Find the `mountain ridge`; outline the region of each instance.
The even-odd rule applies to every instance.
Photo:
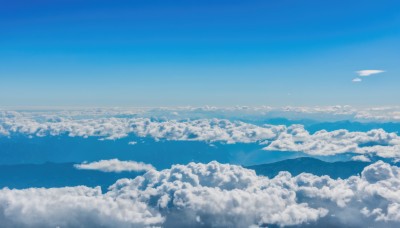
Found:
[[[294,176],[298,175],[302,173],[309,173],[320,176],[323,175],[327,175],[333,178],[347,178],[354,175],[359,175],[365,167],[371,164],[371,162],[352,161],[348,161],[326,162],[315,158],[309,157],[299,157],[301,158],[288,159],[276,162],[258,165],[246,166],[246,168],[254,170],[258,175],[262,175],[271,178],[275,177],[279,172],[283,171],[287,171]]]

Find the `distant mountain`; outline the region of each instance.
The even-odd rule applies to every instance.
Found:
[[[400,128],[400,123],[390,122],[386,122],[382,123],[378,122],[370,122],[364,123],[352,121],[349,121],[345,120],[347,121],[326,122],[316,123],[309,125],[305,125],[306,129],[312,133],[317,132],[315,131],[323,130],[332,131],[340,129],[346,129],[350,131],[359,131],[364,132],[369,131],[373,129],[383,129],[388,132],[398,132]]]
[[[348,120],[334,121],[330,122],[326,121],[318,121],[310,119],[298,119],[276,118],[272,118],[270,119],[259,119],[253,120],[243,119],[238,119],[244,122],[248,122],[260,125],[265,124],[280,125],[284,125],[289,126],[295,124],[299,124],[304,125],[305,129],[312,133],[322,130],[331,131],[342,129],[346,129],[350,131],[359,131],[364,132],[369,131],[373,129],[383,129],[388,132],[398,132],[400,128],[400,122],[360,122]]]
[[[290,172],[293,176],[300,174],[304,172],[309,173],[320,176],[323,175],[327,175],[333,178],[347,178],[353,175],[357,175],[361,173],[363,169],[371,163],[365,162],[356,161],[334,162],[325,162],[318,159],[313,158],[309,157],[300,157],[302,158],[289,159],[277,162],[266,164],[245,167],[247,168],[255,170],[258,175],[266,176],[270,178],[274,177],[281,171],[286,171]]]

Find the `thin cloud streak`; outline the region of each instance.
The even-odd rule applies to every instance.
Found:
[[[386,71],[382,70],[359,70],[361,71],[356,71],[356,72],[360,77],[364,77],[369,76],[375,74],[383,73]]]

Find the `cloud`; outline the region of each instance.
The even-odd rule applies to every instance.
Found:
[[[112,159],[108,160],[101,160],[96,162],[77,164],[73,166],[78,169],[89,170],[96,170],[104,172],[134,172],[147,171],[155,168],[152,165],[143,163],[142,162],[128,161],[121,161],[117,159]]]
[[[382,107],[368,108],[363,110],[359,110],[355,115],[355,119],[363,120],[384,121],[400,121],[400,107],[395,106],[393,107]]]
[[[335,216],[335,221],[348,226],[363,227],[367,226],[378,227],[395,227],[399,225],[400,221],[399,216],[394,216],[400,212],[398,207],[400,200],[398,187],[400,183],[400,169],[380,161],[366,167],[362,172],[360,177],[355,176],[342,180],[341,179],[333,180],[326,176],[319,177],[317,176],[306,174],[295,177],[298,188],[299,197],[301,194],[309,203],[313,202],[317,206],[326,205],[325,208],[330,210],[330,214]],[[323,202],[324,198],[334,204]]]
[[[259,126],[238,121],[233,121],[217,119],[204,119],[188,121],[177,121],[173,120],[160,122],[147,119],[138,119],[131,123],[132,132],[141,137],[151,137],[157,139],[164,139],[178,141],[199,141],[214,142],[237,143],[251,143],[271,139],[277,136],[280,131],[284,130],[284,126],[278,125],[271,125]]]
[[[361,227],[369,226],[376,227],[398,227],[400,223],[400,189],[400,168],[379,161],[365,168],[359,176],[354,176],[347,179],[332,179],[327,176],[318,176],[304,173],[294,177],[287,172],[282,172],[272,179],[256,175],[254,171],[237,166],[212,162],[207,164],[193,163],[186,165],[175,165],[168,169],[160,171],[152,170],[134,179],[121,179],[109,188],[108,192],[102,193],[100,188],[89,188],[84,186],[46,189],[42,188],[33,188],[20,190],[0,189],[0,220],[3,225],[13,227],[74,227],[78,226],[95,227],[148,227],[152,226],[179,227],[213,226],[222,227],[243,227],[269,225],[285,226],[306,224],[318,227],[346,226]]]
[[[269,138],[258,134],[267,134],[274,138],[275,131],[279,131],[279,126],[275,126],[275,129],[266,130],[267,127],[246,123],[245,119],[260,121],[271,118],[306,119],[312,119],[320,121],[350,120],[365,121],[400,121],[400,107],[354,108],[350,106],[329,106],[295,107],[291,106],[279,107],[262,106],[258,107],[237,107],[218,108],[216,107],[198,108],[187,107],[166,109],[136,110],[106,109],[58,111],[0,111],[0,136],[11,136],[19,134],[42,137],[64,135],[72,137],[99,137],[105,140],[115,140],[126,137],[130,134],[147,135],[151,137],[159,135],[165,136],[170,132],[172,136],[164,137],[173,140],[174,136],[180,140],[234,142],[255,142],[259,138]],[[180,116],[168,116],[170,112],[179,111]],[[236,133],[244,135],[240,140]],[[209,117],[227,117],[217,119]],[[234,121],[238,118],[244,121]],[[257,134],[256,137],[252,137],[251,134]],[[149,129],[158,127],[159,129]],[[214,137],[210,134],[214,132]],[[162,131],[166,134],[159,133]]]
[[[106,140],[113,140],[126,137],[130,134],[134,134],[140,137],[151,137],[157,140],[162,139],[180,141],[204,141],[208,142],[243,143],[251,143],[276,137],[276,135],[284,126],[265,126],[263,127],[238,121],[233,121],[217,119],[207,119],[179,121],[175,120],[161,121],[157,121],[146,118],[118,118],[112,117],[108,118],[74,119],[61,119],[56,122],[44,121],[46,122],[39,122],[32,118],[19,118],[3,118],[0,122],[1,126],[0,131],[3,135],[16,134],[34,135],[39,137],[61,135],[67,135],[73,137],[82,137],[86,138],[91,136],[100,137]]]
[[[132,199],[114,198],[106,194],[102,194],[100,187],[92,188],[82,186],[76,187],[54,188],[51,189],[39,188],[34,188],[19,190],[15,189],[11,190],[7,188],[0,190],[0,221],[3,227],[146,227],[152,225],[158,225],[163,223],[164,219],[159,212],[148,207],[146,203]]]
[[[355,78],[351,81],[355,83],[362,82],[362,79],[360,78]]]
[[[377,74],[385,72],[384,70],[359,70],[361,71],[356,71],[357,74],[362,77],[369,76],[375,74]]]
[[[11,190],[7,189],[0,190],[0,216],[2,223],[16,226],[20,225],[38,227],[65,226],[69,227],[80,226],[131,227],[158,226],[177,227],[208,226],[241,227],[260,224],[292,225],[315,221],[319,218],[326,215],[327,210],[320,208],[313,208],[304,203],[297,203],[295,189],[284,189],[279,180],[273,181],[256,175],[254,171],[248,170],[238,166],[220,164],[214,161],[208,164],[201,164],[191,163],[187,165],[176,165],[169,169],[161,171],[152,170],[134,179],[121,179],[108,189],[108,193],[101,193],[100,188],[75,187],[71,188]]]
[[[367,132],[353,132],[343,129],[332,131],[321,130],[311,134],[301,125],[286,126],[282,125],[257,125],[241,121],[222,119],[173,120],[165,119],[121,117],[85,116],[85,118],[79,117],[69,117],[46,114],[36,115],[17,112],[0,112],[0,134],[8,137],[12,137],[19,134],[39,137],[65,135],[72,137],[98,137],[104,140],[115,140],[132,135],[139,137],[148,137],[158,140],[187,141],[201,141],[209,143],[217,142],[230,144],[239,143],[254,143],[265,145],[265,150],[272,151],[296,151],[314,155],[332,155],[351,152],[363,155],[376,155],[387,158],[400,158],[400,137],[395,133],[387,132],[381,129],[374,129]],[[369,108],[354,113],[350,107],[335,107],[326,108],[299,108],[287,107],[287,112],[314,113],[333,113],[333,115],[348,115],[352,112],[356,119],[374,119],[383,120],[400,118],[399,108],[393,107]]]
[[[376,155],[387,158],[396,158],[400,157],[400,137],[395,133],[389,133],[381,129],[375,129],[365,132],[351,132],[344,129],[332,131],[321,130],[311,134],[301,125],[292,125],[284,131],[275,139],[268,144],[264,149],[268,151],[290,151],[303,152],[312,155],[317,155],[326,156],[352,152],[365,155],[367,154]]]
[[[354,161],[370,162],[371,162],[370,158],[366,157],[368,156],[362,155],[356,155],[358,156],[354,156],[350,159]]]

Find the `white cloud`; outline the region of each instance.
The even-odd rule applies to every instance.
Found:
[[[362,79],[360,78],[355,78],[351,81],[355,83],[362,82]]]
[[[255,175],[254,171],[233,165],[226,165],[213,162],[208,164],[192,163],[185,165],[175,165],[170,169],[160,171],[152,170],[134,179],[120,179],[105,194],[98,188],[89,188],[84,186],[46,189],[42,188],[34,188],[19,190],[0,189],[0,220],[3,225],[11,227],[21,226],[30,227],[74,227],[78,226],[95,227],[146,227],[151,226],[188,227],[196,225],[226,227],[248,227],[252,225],[262,225],[275,224],[279,226],[310,224],[320,227],[330,226],[377,227],[395,227],[400,225],[400,169],[380,161],[365,168],[360,176],[354,176],[347,179],[332,179],[327,176],[317,176],[303,173],[295,177],[286,172],[282,172],[273,179]]]
[[[143,163],[142,162],[128,161],[121,161],[117,159],[111,159],[109,160],[101,160],[96,162],[77,164],[73,166],[78,169],[91,170],[96,170],[104,172],[121,172],[125,171],[130,172],[134,172],[147,171],[155,168],[152,165]]]
[[[284,129],[284,126],[276,125],[277,126],[269,125],[263,126],[263,127],[238,121],[233,121],[217,119],[206,119],[187,121],[177,121],[173,120],[160,122],[156,121],[152,121],[149,119],[137,119],[131,123],[132,132],[141,137],[151,137],[157,139],[163,139],[179,141],[198,141],[215,142],[238,143],[251,143],[271,139],[277,136],[278,133]]]
[[[400,121],[400,107],[378,107],[374,108],[369,108],[361,110],[358,111],[355,116],[355,119],[363,120],[384,121]]]
[[[365,132],[351,132],[344,129],[332,131],[321,130],[311,134],[301,125],[292,125],[284,131],[274,140],[264,148],[264,150],[273,151],[291,151],[304,152],[311,155],[320,155],[325,156],[351,152],[362,154],[369,154],[376,155],[387,158],[396,158],[400,157],[400,137],[395,133],[388,133],[381,129],[376,129]]]
[[[356,161],[367,162],[371,162],[370,158],[366,157],[368,156],[362,155],[356,155],[358,156],[353,156],[351,159],[351,160]]]
[[[357,74],[362,77],[367,76],[374,75],[372,74],[377,74],[385,72],[384,70],[359,70],[361,71],[356,71]]]
[[[162,224],[164,219],[157,210],[150,208],[145,202],[141,202],[134,199],[113,198],[107,194],[102,194],[100,187],[94,188],[79,186],[77,187],[53,188],[49,189],[41,188],[34,188],[19,190],[15,189],[11,190],[7,188],[0,190],[0,221],[3,227],[145,227]]]
[[[251,225],[273,224],[284,225],[295,225],[314,221],[326,215],[327,210],[320,208],[313,208],[304,203],[297,203],[295,189],[283,187],[280,180],[271,180],[256,175],[253,171],[232,165],[223,165],[216,162],[205,164],[174,165],[171,169],[160,171],[151,170],[144,175],[133,179],[122,179],[109,188],[109,192],[102,194],[99,188],[76,187],[72,188],[12,190],[6,189],[0,190],[0,216],[5,224],[12,226],[22,225],[39,227],[62,226],[72,227],[77,226],[133,227],[154,226],[161,226],[164,222],[171,227],[189,227],[195,225],[233,227],[245,227]]]
[[[296,181],[299,185],[298,192],[300,196],[302,192],[309,203],[313,202],[317,205],[325,204],[329,209],[331,214],[334,214],[341,223],[350,226],[363,227],[367,226],[378,227],[396,227],[400,224],[399,216],[394,216],[400,212],[397,206],[400,201],[400,191],[398,187],[400,183],[400,169],[380,161],[365,168],[360,177],[356,176],[341,180],[342,179],[333,180],[326,176],[320,177],[307,174],[295,177]],[[323,198],[336,204],[336,206],[324,203]]]
[[[32,118],[3,118],[0,123],[4,130],[2,131],[4,135],[13,133],[18,134],[34,135],[40,137],[46,136],[65,135],[73,137],[82,137],[86,138],[91,136],[104,137],[102,139],[113,140],[126,137],[130,134],[135,134],[141,137],[151,137],[157,139],[162,139],[180,141],[198,141],[236,143],[240,142],[245,143],[251,143],[276,137],[276,134],[284,128],[281,126],[265,126],[263,127],[238,121],[233,121],[217,119],[207,119],[179,121],[174,120],[162,121],[154,121],[148,118],[117,118],[113,117],[107,118],[77,119],[61,119],[56,122],[47,121],[43,122],[38,121]]]
[[[48,136],[67,135],[73,137],[98,137],[102,139],[114,140],[125,137],[130,134],[140,137],[150,137],[156,140],[191,141],[203,141],[209,143],[217,142],[226,143],[259,143],[265,145],[265,150],[274,151],[299,151],[314,155],[332,155],[350,152],[373,155],[389,158],[400,158],[400,137],[395,133],[390,133],[380,129],[376,129],[366,132],[353,132],[343,129],[329,132],[324,130],[318,131],[312,134],[301,125],[293,125],[288,127],[281,125],[257,125],[239,121],[233,121],[222,119],[172,120],[165,119],[159,120],[149,118],[113,117],[93,116],[77,117],[79,118],[53,115],[39,115],[16,112],[0,112],[0,134],[10,137],[19,134],[41,137]],[[388,116],[393,119],[398,117],[400,121],[400,108],[390,107],[364,109],[364,111],[354,112],[355,118],[362,119],[370,119],[387,120]],[[287,112],[313,113],[318,112],[328,112],[337,115],[348,115],[353,112],[351,108],[347,107],[313,108],[315,109],[286,107]]]
[[[24,134],[33,136],[62,135],[68,135],[72,137],[89,137],[93,136],[111,140],[122,138],[134,133],[138,130],[131,127],[136,124],[140,125],[145,123],[139,123],[148,121],[153,123],[158,122],[157,126],[161,127],[163,126],[174,125],[173,121],[180,123],[180,128],[187,126],[191,129],[200,127],[205,131],[225,131],[225,127],[215,123],[219,121],[223,124],[224,119],[210,119],[210,117],[220,116],[226,119],[236,118],[258,120],[272,118],[305,119],[312,119],[320,121],[350,120],[365,121],[400,121],[400,106],[367,108],[354,108],[350,106],[332,106],[292,107],[294,106],[276,107],[263,106],[257,107],[228,107],[224,108],[208,107],[204,108],[183,107],[179,108],[142,110],[105,109],[58,111],[0,111],[0,135]],[[242,131],[244,127],[257,128],[248,123],[231,120],[226,126],[233,128],[236,125],[243,125],[238,130]],[[180,111],[180,116],[168,116],[175,111]],[[207,126],[201,126],[203,122],[212,121],[208,124],[211,129],[206,129]],[[197,122],[193,120],[197,118]]]

